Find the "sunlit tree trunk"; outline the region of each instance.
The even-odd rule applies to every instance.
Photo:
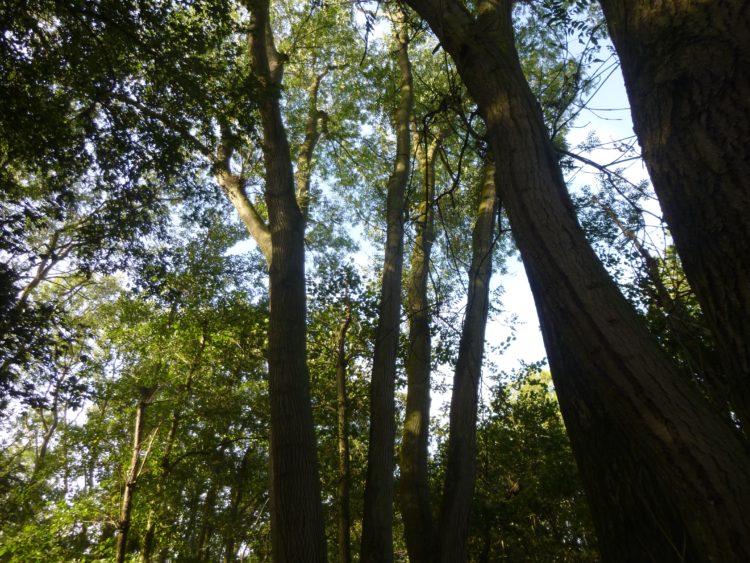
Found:
[[[730,402],[746,429],[750,422],[750,219],[750,39],[750,6],[742,1],[671,0],[665,3],[640,0],[601,0],[613,42],[619,55],[634,124],[648,170],[690,285],[696,294],[714,338],[729,389]]]
[[[417,160],[421,169],[421,185],[417,190],[422,196],[416,221],[416,234],[411,260],[407,291],[407,308],[409,323],[408,345],[406,362],[407,392],[400,457],[400,501],[409,560],[413,563],[428,562],[432,560],[434,525],[428,484],[428,448],[431,393],[430,377],[431,371],[431,346],[430,323],[431,313],[427,296],[429,268],[434,237],[435,154],[440,142],[439,134],[429,142],[424,131],[417,139]]]
[[[492,271],[492,252],[494,245],[494,232],[499,203],[495,182],[495,167],[491,160],[486,158],[479,208],[472,238],[472,259],[469,271],[469,281],[466,310],[454,376],[450,413],[450,425],[446,469],[440,513],[437,540],[437,560],[448,563],[467,560],[466,549],[469,533],[471,507],[474,494],[476,466],[476,430],[479,389],[489,303],[489,287]]]
[[[486,124],[497,171],[497,184],[531,285],[556,388],[579,467],[590,483],[585,483],[594,514],[603,554],[609,560],[648,560],[681,545],[695,549],[695,560],[734,561],[750,559],[750,460],[745,445],[689,383],[685,382],[604,270],[580,228],[538,106],[523,75],[514,45],[510,0],[479,2],[476,18],[459,1],[411,0],[407,2],[425,17],[453,59]],[[636,530],[620,529],[608,537],[601,534],[612,522],[607,513],[618,515],[624,509],[630,509],[629,522],[641,523]],[[632,495],[624,507],[616,500],[638,491],[638,483],[647,483],[642,498]],[[666,530],[662,538],[640,537],[645,527]],[[669,514],[665,524],[652,521],[666,510]],[[608,488],[610,492],[599,500],[592,495]],[[607,504],[608,510],[595,510],[595,504]],[[613,429],[606,439],[601,429]],[[615,536],[620,542],[608,544]]]
[[[370,396],[371,406],[367,473],[364,497],[361,563],[388,563],[393,560],[393,515],[395,448],[395,401],[394,397],[397,349],[399,336],[401,301],[401,278],[403,263],[403,228],[404,196],[409,176],[411,154],[410,121],[413,104],[412,77],[408,51],[408,33],[405,23],[400,23],[396,35],[398,67],[400,72],[400,100],[394,121],[397,143],[394,165],[388,184],[386,219],[387,230],[378,322],[373,360]]]

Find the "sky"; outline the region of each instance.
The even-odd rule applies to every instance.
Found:
[[[506,274],[493,276],[493,287],[502,286],[503,292],[501,302],[492,304],[502,310],[488,324],[486,338],[487,344],[485,353],[499,371],[510,373],[521,366],[521,362],[531,363],[543,360],[546,355],[534,302],[520,257],[508,258]],[[619,142],[633,141],[634,137],[628,100],[620,71],[609,59],[602,64],[607,77],[591,95],[586,107],[577,118],[568,138],[571,151],[603,165],[609,164],[622,154],[613,146]],[[638,159],[623,163],[623,175],[634,184],[649,178],[642,161]],[[592,167],[585,166],[567,180],[572,191],[585,185],[594,183],[598,172]],[[450,399],[449,393],[436,392],[433,397],[431,414],[438,415]],[[594,133],[600,142],[601,147],[590,151],[579,150],[576,146],[587,140]],[[502,354],[491,353],[491,345],[500,343],[514,333],[515,338]],[[354,260],[365,268],[370,268],[371,253],[364,250]],[[230,252],[235,253],[244,252],[255,245],[248,239],[235,246]],[[447,384],[453,377],[449,370],[435,376]],[[486,379],[483,385],[483,396],[488,396],[487,390],[490,382]],[[652,210],[656,216],[661,214],[657,208]]]

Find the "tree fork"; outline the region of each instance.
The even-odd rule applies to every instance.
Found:
[[[315,436],[310,395],[306,347],[306,312],[304,235],[305,219],[297,203],[290,149],[279,106],[280,86],[283,73],[283,59],[275,48],[269,20],[268,0],[247,0],[253,17],[249,40],[249,49],[253,67],[259,78],[261,89],[259,108],[263,133],[263,153],[265,172],[265,198],[268,210],[271,253],[269,264],[270,306],[268,335],[269,395],[271,411],[271,432],[270,449],[272,544],[274,562],[325,562],[327,558],[324,532]]]

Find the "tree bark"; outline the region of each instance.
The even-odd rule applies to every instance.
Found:
[[[645,483],[659,494],[631,499],[631,507],[619,506],[609,498],[592,499],[592,487],[587,488],[592,506],[603,502],[616,515],[629,508],[632,522],[642,523],[664,512],[663,501],[673,508],[662,530],[678,529],[690,540],[682,543],[695,548],[695,559],[712,561],[737,561],[750,559],[750,458],[744,445],[690,384],[682,380],[674,364],[666,357],[598,260],[580,228],[538,106],[524,78],[514,44],[510,0],[479,2],[476,18],[458,1],[434,0],[407,1],[425,17],[453,59],[486,124],[497,171],[496,182],[522,256],[540,318],[542,331],[561,407],[581,471],[600,491],[608,478],[620,491],[634,490],[637,483]],[[622,541],[607,548],[612,537],[599,537],[605,556],[614,560],[649,560],[653,546],[641,543],[642,524],[637,530],[617,529],[614,535]],[[666,552],[679,541],[665,533],[662,538],[645,537],[647,541],[661,541],[657,553]],[[599,533],[614,522],[605,512],[594,510]],[[612,434],[603,442],[602,428],[612,428]]]
[[[450,413],[450,425],[446,468],[437,539],[437,560],[447,563],[467,561],[466,549],[470,530],[470,514],[474,494],[476,466],[476,427],[478,398],[489,304],[489,285],[492,272],[492,250],[494,246],[494,233],[499,204],[495,182],[495,167],[490,158],[486,159],[480,202],[472,239],[472,259],[469,271],[469,283],[466,310],[453,382]]]
[[[259,105],[263,134],[263,149],[265,172],[265,198],[268,210],[271,245],[271,258],[269,262],[270,299],[268,356],[271,421],[271,502],[273,559],[278,562],[326,561],[326,553],[315,437],[309,387],[309,375],[306,356],[306,317],[304,219],[296,200],[294,178],[288,141],[279,106],[280,87],[283,71],[282,58],[275,48],[269,22],[268,0],[248,1],[253,17],[249,44],[252,63],[261,85]]]
[[[401,297],[401,278],[403,262],[403,226],[404,196],[409,175],[411,154],[410,121],[413,104],[413,92],[411,68],[408,53],[408,35],[406,25],[400,22],[397,33],[398,63],[400,74],[400,101],[395,117],[397,149],[394,165],[388,184],[387,207],[387,231],[378,323],[374,352],[370,394],[371,406],[367,473],[364,497],[361,563],[390,563],[393,559],[393,514],[395,446],[395,401],[394,397],[397,349],[399,336]]]
[[[420,165],[423,179],[422,200],[419,204],[414,247],[412,254],[407,293],[407,309],[409,321],[408,347],[406,360],[407,392],[403,433],[400,455],[400,496],[407,548],[410,563],[432,562],[434,525],[428,484],[428,444],[429,434],[431,356],[430,311],[427,295],[427,286],[434,232],[435,168],[434,156],[439,144],[441,135],[434,137],[427,147],[422,146],[428,142],[425,131],[415,139],[417,146],[417,161]]]
[[[750,145],[750,7],[743,1],[671,0],[657,3],[643,0],[601,0],[610,32],[618,53],[632,112],[633,122],[648,170],[690,285],[695,292],[714,338],[728,382],[732,405],[745,430],[750,426],[750,220]]]
[[[670,336],[678,345],[677,353],[686,365],[688,377],[694,381],[728,421],[732,421],[731,402],[726,384],[726,378],[719,367],[721,363],[715,350],[710,346],[711,336],[702,318],[694,318],[679,295],[672,296],[663,279],[659,262],[640,241],[634,232],[622,223],[616,212],[611,207],[594,196],[592,199],[618,227],[625,237],[631,241],[644,262],[644,274],[648,280],[647,291],[649,306],[661,311],[664,316],[666,327]]]

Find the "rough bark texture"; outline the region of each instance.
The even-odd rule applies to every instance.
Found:
[[[634,125],[651,178],[686,273],[713,334],[729,384],[729,397],[745,428],[750,424],[750,220],[750,39],[750,5],[743,1],[672,0],[659,2],[639,0],[601,0],[611,35],[618,53],[631,106]]]
[[[267,0],[254,0],[249,3],[253,17],[250,45],[251,59],[263,89],[259,103],[263,134],[263,149],[265,172],[265,196],[268,212],[271,241],[271,257],[269,265],[270,299],[268,359],[269,371],[269,395],[271,411],[271,500],[273,557],[275,562],[326,561],[326,553],[315,438],[309,387],[309,376],[306,358],[306,313],[304,231],[305,222],[296,200],[294,179],[289,146],[279,107],[280,84],[283,71],[281,58],[274,46],[269,24]]]
[[[395,412],[394,392],[396,369],[396,357],[399,334],[401,299],[401,280],[403,257],[403,225],[404,195],[409,175],[411,152],[410,128],[409,123],[413,105],[412,77],[408,51],[408,36],[406,28],[402,23],[397,34],[398,52],[398,64],[400,72],[400,103],[394,120],[397,139],[397,151],[393,170],[389,179],[387,201],[387,229],[383,277],[381,289],[378,326],[376,333],[370,394],[371,407],[367,473],[364,498],[363,523],[360,559],[362,563],[390,563],[393,559],[393,525]]]
[[[665,317],[665,323],[671,337],[678,346],[677,352],[685,365],[686,376],[694,381],[728,422],[733,420],[729,392],[726,386],[726,379],[720,367],[721,361],[711,345],[711,336],[702,318],[698,319],[694,318],[679,295],[672,295],[664,282],[659,262],[641,242],[633,231],[623,224],[618,216],[611,207],[594,196],[593,201],[598,204],[617,226],[626,238],[630,240],[644,261],[644,273],[648,281],[647,290],[651,305],[660,310]]]
[[[435,153],[440,141],[439,135],[433,139],[425,149],[426,139],[417,139],[417,159],[420,165],[423,179],[422,196],[416,223],[416,234],[408,282],[407,309],[409,321],[408,354],[406,361],[407,389],[403,435],[400,454],[400,502],[410,563],[432,562],[433,548],[433,520],[428,481],[428,446],[429,432],[431,355],[430,314],[427,292],[427,286],[432,246],[434,238]]]
[[[494,245],[494,229],[499,203],[495,182],[495,166],[488,158],[486,163],[479,207],[472,240],[472,260],[469,271],[469,281],[466,312],[463,326],[453,384],[450,413],[450,427],[446,468],[437,539],[437,560],[446,563],[467,561],[466,549],[470,526],[470,512],[474,494],[476,466],[476,428],[478,397],[485,338],[485,332],[489,306],[489,285],[492,272],[492,249]]]
[[[352,319],[351,306],[347,302],[346,316],[340,327],[337,339],[336,381],[337,389],[337,419],[339,471],[337,490],[338,517],[337,522],[338,554],[339,563],[351,563],[351,541],[350,496],[351,480],[348,418],[347,375],[346,336]]]
[[[695,559],[714,561],[737,561],[750,559],[750,458],[744,445],[689,383],[684,382],[610,278],[588,244],[577,220],[538,107],[524,78],[513,42],[510,0],[479,3],[476,18],[459,2],[442,0],[408,0],[428,21],[445,49],[451,54],[487,125],[490,143],[497,168],[497,184],[523,259],[537,308],[558,396],[581,471],[591,481],[587,487],[605,557],[617,561],[647,561],[681,543],[667,532],[676,528],[691,539],[683,544],[695,549]],[[635,530],[618,529],[609,537],[602,533],[615,522],[608,513],[619,515],[630,508],[627,521],[639,524]],[[628,508],[617,504],[618,492],[634,491],[638,483],[648,484],[643,492],[658,491],[644,498],[632,497]],[[653,538],[653,527],[644,524],[667,509],[669,513],[662,538]],[[614,487],[603,499],[591,498],[594,490],[604,491],[608,478]],[[601,428],[613,429],[605,443]],[[596,511],[596,504],[608,505],[606,511]],[[604,545],[614,537],[621,541],[611,546]]]

